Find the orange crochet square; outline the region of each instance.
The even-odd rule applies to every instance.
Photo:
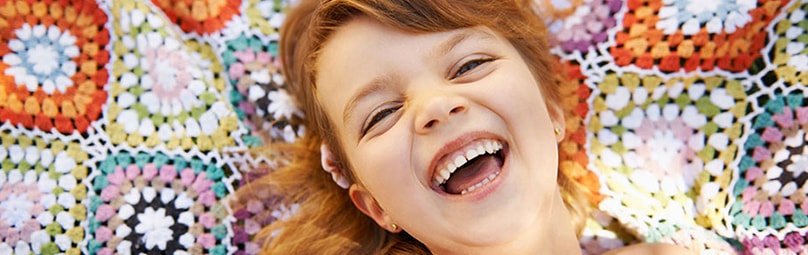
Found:
[[[759,58],[767,36],[765,29],[776,15],[784,8],[788,1],[761,0],[757,2],[756,8],[750,8],[747,16],[746,9],[730,13],[736,20],[738,16],[751,17],[743,26],[726,28],[728,24],[738,24],[726,17],[723,21],[719,14],[711,18],[710,22],[705,21],[697,24],[683,22],[682,12],[671,14],[672,6],[666,6],[661,0],[628,0],[628,9],[623,18],[623,29],[617,32],[614,46],[610,47],[610,53],[619,67],[633,65],[643,69],[658,69],[665,72],[676,72],[683,69],[688,72],[699,70],[708,71],[718,68],[726,71],[741,72],[749,69],[755,59]],[[678,22],[676,32],[666,33],[662,27],[672,27],[669,21]],[[688,27],[690,32],[684,32],[682,27]],[[705,6],[699,2],[690,4]],[[723,10],[724,17],[728,10]]]
[[[62,1],[54,2],[6,1],[0,4],[0,69],[0,121],[51,132],[54,127],[60,133],[85,132],[91,123],[100,117],[103,105],[107,98],[107,93],[104,89],[109,76],[106,66],[110,59],[110,55],[106,48],[111,36],[105,26],[109,17],[97,6],[95,1],[84,0],[70,2]]]

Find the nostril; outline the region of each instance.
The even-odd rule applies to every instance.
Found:
[[[416,127],[422,131],[430,130],[441,124],[442,122],[447,121],[453,116],[451,115],[460,114],[468,109],[463,105],[456,105],[452,108],[444,107],[450,104],[444,104],[440,101],[433,101],[440,104],[432,107],[425,112],[423,118],[415,122],[421,125]],[[448,112],[446,111],[448,108]]]
[[[435,125],[435,123],[438,121],[436,120],[431,120],[423,126],[425,127],[423,128],[430,128]]]
[[[465,107],[461,106],[458,106],[456,107],[452,109],[451,109],[450,113],[457,113],[461,112],[465,110]]]

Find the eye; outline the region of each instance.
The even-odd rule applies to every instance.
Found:
[[[467,72],[472,70],[483,64],[495,60],[492,58],[479,58],[477,59],[473,59],[466,62],[456,71],[455,72],[452,77],[452,79],[458,78]]]
[[[396,112],[400,107],[392,107],[388,108],[382,108],[382,109],[371,114],[371,118],[370,118],[365,126],[362,131],[362,135],[363,135],[367,134],[369,130],[373,127],[379,122],[383,120],[388,116]]]

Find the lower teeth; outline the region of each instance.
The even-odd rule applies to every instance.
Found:
[[[461,191],[461,195],[475,190],[481,187],[486,184],[487,184],[495,178],[500,174],[500,170],[496,172],[491,174],[486,178],[482,181],[465,189]]]

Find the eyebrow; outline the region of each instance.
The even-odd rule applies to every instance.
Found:
[[[448,40],[437,46],[433,52],[434,56],[442,56],[447,54],[453,50],[458,44],[472,36],[476,32],[473,30],[463,30],[463,31],[454,35]]]
[[[447,40],[435,48],[436,49],[432,52],[433,56],[441,56],[445,55],[449,53],[462,42],[469,39],[490,40],[496,37],[489,32],[484,30],[467,28],[469,29],[464,29],[460,32],[454,35],[448,40]]]
[[[389,75],[386,75],[377,77],[362,87],[362,89],[349,100],[343,112],[343,122],[346,123],[352,117],[354,110],[359,102],[364,98],[370,95],[380,91],[384,89],[389,83],[395,80],[394,76]]]

